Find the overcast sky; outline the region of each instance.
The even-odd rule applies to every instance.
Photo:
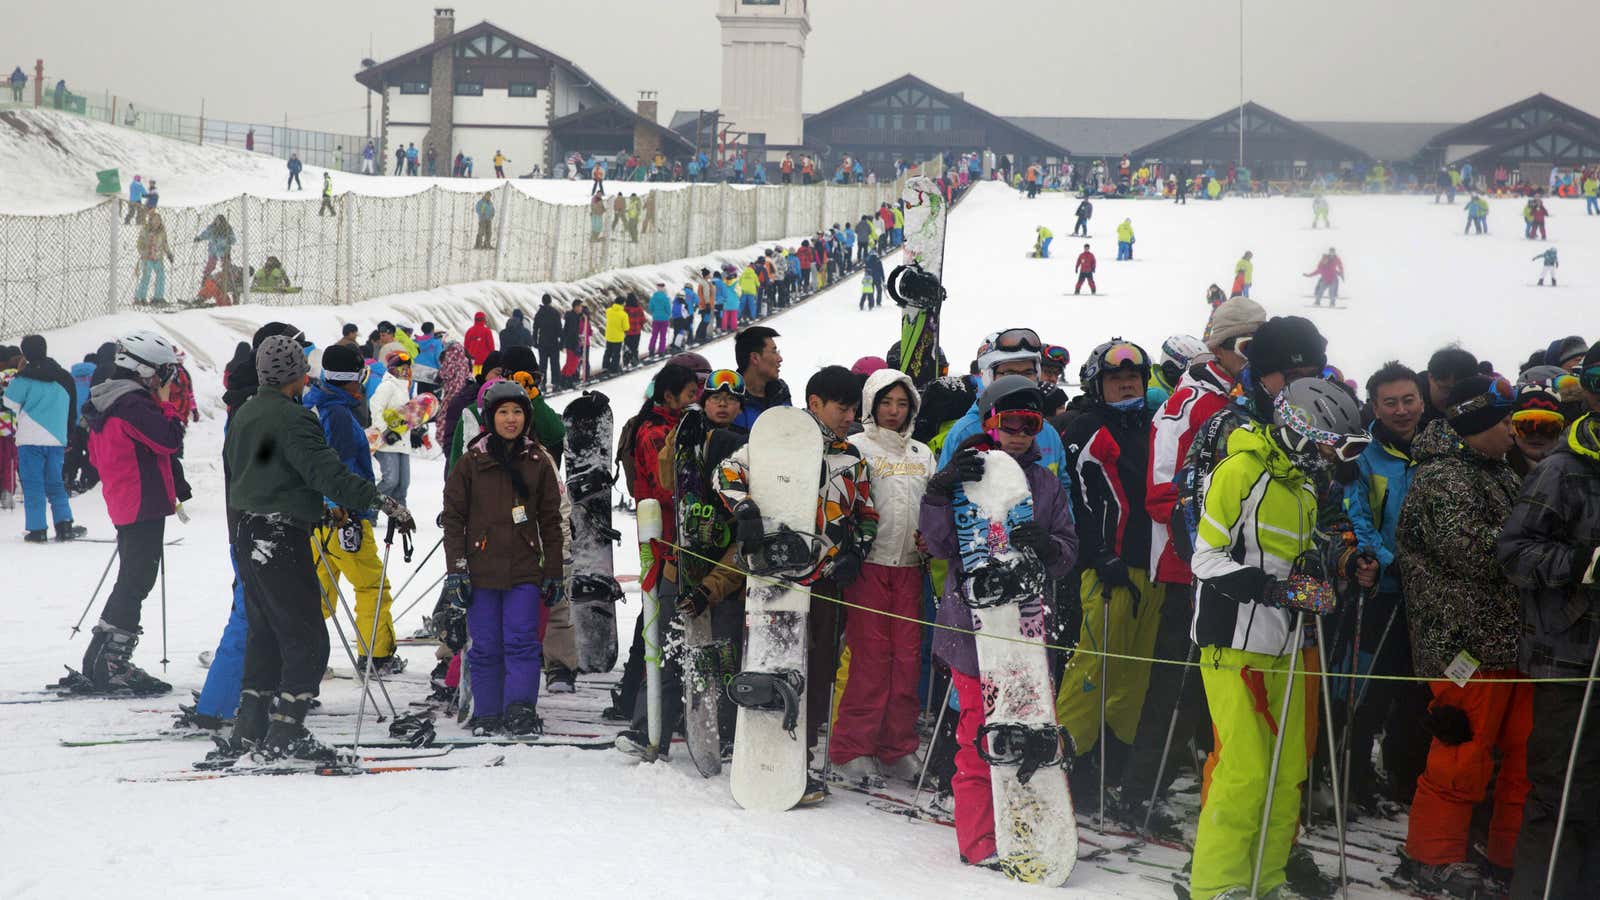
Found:
[[[1001,115],[1208,117],[1236,103],[1238,92],[1238,0],[1149,0],[1131,5],[1002,0],[812,0],[804,92],[805,110],[814,112],[910,71]],[[282,0],[121,0],[109,8],[102,0],[20,1],[0,18],[0,65],[8,69],[44,57],[50,77],[65,77],[72,88],[111,92],[164,110],[198,112],[203,97],[210,117],[291,125],[350,133],[363,133],[365,92],[352,78],[369,46],[379,62],[431,41],[432,3],[419,0]],[[1460,122],[1541,90],[1600,115],[1600,73],[1595,46],[1597,19],[1592,0],[1544,0],[1512,5],[1484,0],[1246,0],[1246,95],[1286,115],[1300,119]],[[658,90],[663,118],[678,109],[714,108],[720,100],[720,40],[715,0],[462,0],[456,7],[458,30],[485,19],[576,62],[613,93],[632,104],[640,89]]]

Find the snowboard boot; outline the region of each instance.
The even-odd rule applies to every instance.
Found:
[[[310,694],[293,695],[279,692],[273,700],[270,723],[265,736],[250,755],[253,761],[266,765],[346,766],[355,764],[354,754],[330,747],[317,740],[305,727],[303,723],[312,699]]]
[[[1433,865],[1420,863],[1401,852],[1402,861],[1396,873],[1397,877],[1408,880],[1422,891],[1440,895],[1458,897],[1467,900],[1480,896],[1485,888],[1481,870],[1473,863],[1465,861]]]
[[[430,685],[432,689],[428,700],[449,703],[454,701],[456,696],[456,689],[448,685],[447,680],[451,661],[447,658],[439,661],[430,674]]]
[[[253,689],[241,690],[239,705],[231,735],[227,738],[217,735],[212,738],[216,746],[194,767],[201,769],[214,769],[231,767],[242,757],[254,750],[267,733],[269,725],[270,699],[268,695]]]
[[[93,685],[93,691],[97,693],[117,693],[138,696],[151,696],[170,692],[171,685],[149,674],[131,662],[131,656],[138,643],[140,632],[120,629],[101,620],[92,629],[93,636],[83,659],[83,673]]]
[[[877,767],[871,757],[859,756],[840,764],[835,764],[832,768],[833,773],[838,776],[840,780],[848,784],[857,785],[873,781],[878,775]]]
[[[1132,832],[1143,833],[1146,812],[1149,807],[1148,800],[1123,799],[1120,795],[1115,799],[1108,798],[1108,805],[1115,820]],[[1149,817],[1149,836],[1168,841],[1182,841],[1183,835],[1178,820],[1165,809],[1165,804],[1158,801]]]
[[[922,768],[922,761],[918,758],[919,754],[913,752],[891,762],[885,762],[879,759],[879,769],[884,778],[894,780],[915,783],[920,775]]]
[[[574,693],[576,674],[566,667],[554,667],[545,674],[546,691],[553,694]]]
[[[59,542],[71,541],[83,537],[87,534],[87,527],[75,525],[72,520],[65,520],[55,523],[55,540]]]
[[[473,716],[468,724],[470,733],[476,737],[493,737],[503,732],[501,716]]]
[[[826,785],[819,779],[808,774],[805,791],[796,805],[798,807],[809,807],[819,805],[826,799],[828,792]]]
[[[24,536],[25,542],[43,544],[49,542],[49,533],[47,529],[40,529],[26,532]]]
[[[199,713],[196,706],[179,704],[179,714],[174,718],[173,727],[179,729],[210,732],[219,734],[226,723],[219,717]]]
[[[1339,891],[1340,885],[1337,879],[1331,879],[1320,871],[1309,849],[1296,843],[1290,850],[1285,866],[1286,886],[1294,892],[1294,896],[1303,897],[1309,900],[1324,900],[1332,897]],[[1283,900],[1289,900],[1287,895]]]
[[[604,720],[630,722],[632,718],[632,704],[625,704],[623,691],[620,685],[612,688],[610,692],[612,704],[602,711],[601,716]]]
[[[658,754],[652,751],[647,734],[641,730],[627,729],[618,734],[614,742],[616,749],[627,755],[643,761],[653,761],[657,758]],[[666,756],[663,751],[659,756]]]
[[[518,736],[529,736],[543,734],[543,721],[537,714],[534,704],[522,700],[508,704],[502,718],[502,724],[507,734]]]
[[[405,670],[407,664],[405,659],[397,655],[373,657],[371,661],[374,674],[381,678],[399,674]],[[366,670],[368,661],[365,657],[358,657],[356,664],[356,672],[358,676]]]

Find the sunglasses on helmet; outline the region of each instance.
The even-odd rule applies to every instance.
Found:
[[[703,388],[703,394],[708,395],[716,393],[726,393],[741,399],[745,396],[745,387],[743,378],[737,371],[729,369],[721,369],[712,372],[708,377]]]
[[[1514,391],[1504,379],[1495,379],[1485,392],[1454,405],[1446,411],[1447,417],[1453,418],[1490,407],[1498,409],[1510,410],[1515,404]]]
[[[1002,431],[1010,434],[1032,436],[1036,435],[1043,429],[1043,417],[1041,413],[1030,410],[1009,410],[991,414],[985,422],[985,428],[989,431]]]
[[[1356,461],[1372,442],[1371,436],[1365,433],[1349,435],[1335,435],[1329,440],[1316,440],[1289,427],[1280,427],[1279,430],[1284,444],[1292,455],[1308,455],[1316,452],[1316,448],[1324,446],[1330,448],[1339,461],[1348,463]]]

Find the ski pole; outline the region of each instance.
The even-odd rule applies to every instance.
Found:
[[[662,747],[661,673],[662,651],[660,636],[660,622],[661,610],[658,586],[643,592],[644,611],[643,640],[645,648],[646,701],[646,727],[649,744],[648,761],[654,762]],[[652,542],[660,538],[662,527],[660,502],[648,499],[639,503],[637,527],[640,544],[642,579],[655,568],[654,547]]]
[[[392,617],[395,622],[400,620],[430,594],[434,588],[438,587],[443,581],[447,573],[442,573],[429,587],[425,588],[420,596],[412,601],[405,609]]]
[[[1109,585],[1102,582],[1102,597],[1103,601],[1100,655],[1100,673],[1099,696],[1100,715],[1099,730],[1099,772],[1097,825],[1103,823],[1105,816],[1107,749],[1107,680],[1109,637],[1109,621],[1111,613],[1112,593]]]
[[[162,631],[163,654],[160,661],[165,674],[169,663],[168,650],[167,615],[165,565],[164,546],[159,560],[161,599]]]
[[[935,728],[922,764],[912,802],[913,810],[919,809],[918,804],[934,747],[942,730],[942,721],[949,708],[950,698],[953,692],[953,675],[949,680],[944,700],[940,707],[940,711],[936,719]]]
[[[329,608],[329,616],[334,619],[337,626],[337,614],[341,609],[349,621],[357,640],[357,648],[363,654],[367,654],[376,648],[369,647],[367,639],[360,633],[358,622],[353,610],[343,596],[341,588],[328,556],[328,543],[326,539],[320,546],[322,564],[330,582],[334,587],[339,609]],[[392,717],[397,723],[406,718],[399,714],[387,690],[386,683],[382,676],[378,676],[376,681],[390,708]],[[356,662],[355,654],[351,653],[352,670],[358,670],[362,667]],[[384,579],[380,578],[379,587],[378,608],[381,613],[381,592]],[[376,632],[376,625],[373,626],[373,644],[375,644]],[[375,721],[383,722],[384,718],[380,713]],[[371,697],[370,691],[364,688],[366,696]],[[372,698],[373,706],[377,708],[376,699]],[[331,540],[332,533],[330,528],[327,537]]]
[[[1150,823],[1161,789],[1168,757],[1180,716],[1189,673],[1198,656],[1198,646],[1192,644],[1180,677],[1179,689],[1170,720],[1152,791],[1141,828],[1141,833],[1148,838],[1150,834]]]
[[[69,640],[80,631],[81,625],[94,603],[109,574],[111,567],[117,558],[120,547],[114,546],[113,551],[92,594],[84,610],[76,624],[70,628]]]
[[[1339,864],[1341,892],[1348,897],[1348,880],[1345,838],[1345,823],[1339,788],[1341,783],[1339,763],[1336,753],[1336,744],[1333,731],[1334,719],[1331,703],[1331,691],[1328,679],[1324,673],[1320,680],[1326,740],[1329,753],[1330,783],[1332,789],[1335,822],[1338,835]],[[1319,615],[1314,621],[1320,660],[1325,652],[1325,643],[1322,619]],[[1314,761],[1313,748],[1308,748],[1308,758]],[[1324,661],[1323,669],[1326,674],[1328,666]]]
[[[337,613],[323,588],[319,579],[318,588],[325,614],[331,620],[340,639],[341,646],[345,651],[354,671],[359,667],[347,636],[345,634]],[[379,712],[377,720],[382,721],[382,716]],[[377,706],[374,698],[373,703],[375,710]]]
[[[1249,896],[1253,898],[1258,896],[1262,866],[1266,847],[1269,821],[1273,804],[1273,794],[1279,772],[1284,740],[1289,726],[1288,720],[1299,651],[1298,643],[1303,632],[1304,611],[1299,611],[1296,615],[1293,627],[1288,634],[1289,661],[1274,749],[1269,769],[1267,789],[1258,836]]]
[[[424,558],[413,570],[409,577],[392,596],[392,600],[398,600],[403,594],[405,590],[431,558],[434,553],[442,546],[443,536],[441,535],[439,539]]]
[[[1582,734],[1586,724],[1596,677],[1600,672],[1600,639],[1597,639],[1591,663],[1565,774],[1543,893],[1544,900],[1550,900],[1556,871],[1568,803]]]
[[[1343,776],[1342,783],[1335,785],[1345,809],[1349,810],[1349,797],[1356,711],[1356,685],[1353,681],[1348,687],[1346,725],[1340,741],[1339,755]],[[1351,673],[1358,672],[1360,664],[1360,646],[1365,604],[1375,589],[1363,589],[1359,596],[1355,619],[1355,629],[1352,639]],[[1369,668],[1369,674],[1376,669],[1378,657],[1374,656],[1373,664]]]
[[[366,664],[362,671],[362,683],[363,693],[359,701],[356,728],[352,749],[354,755],[359,759],[361,733],[369,682],[373,666],[376,633],[381,612],[381,602],[376,602],[371,633],[373,639],[369,640],[357,633],[366,645]],[[380,591],[386,580],[387,566],[392,549],[393,540],[397,525],[394,518],[390,516],[385,539],[385,547],[380,569]],[[327,558],[324,553],[325,563]]]

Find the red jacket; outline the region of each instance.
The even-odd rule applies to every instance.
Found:
[[[815,260],[815,255],[812,249],[809,245],[803,245],[798,249],[797,253],[802,270],[808,270],[812,267]]]
[[[671,411],[660,405],[656,405],[640,421],[635,434],[633,462],[635,472],[633,484],[635,500],[657,499],[665,510],[672,510],[674,501],[673,492],[662,485],[660,474],[660,459],[662,451],[682,416],[681,411]],[[675,515],[663,515],[662,520],[662,537],[669,541],[675,538]]]
[[[1094,273],[1096,266],[1096,259],[1091,251],[1085,250],[1078,257],[1075,267],[1075,271],[1086,274],[1090,274]]]
[[[1337,278],[1342,278],[1344,274],[1341,260],[1337,256],[1330,254],[1325,254],[1319,261],[1313,273],[1307,274],[1316,274],[1324,282],[1331,282]]]
[[[1226,406],[1232,379],[1214,361],[1207,364],[1200,379],[1187,372],[1153,420],[1150,439],[1151,444],[1144,505],[1152,520],[1152,579],[1160,583],[1188,585],[1192,579],[1189,566],[1177,556],[1171,545],[1169,525],[1179,494],[1175,479],[1187,456],[1194,437],[1205,422]],[[1173,527],[1186,528],[1186,522]]]
[[[626,333],[629,336],[641,334],[646,320],[646,314],[643,308],[638,306],[633,306],[626,309],[629,320],[629,324]]]
[[[894,219],[893,212],[887,207],[880,207],[878,211],[877,215],[886,230],[893,228]]]
[[[495,340],[493,331],[489,328],[481,314],[474,325],[465,332],[463,342],[464,350],[475,365],[481,366],[489,354],[495,350]]]

